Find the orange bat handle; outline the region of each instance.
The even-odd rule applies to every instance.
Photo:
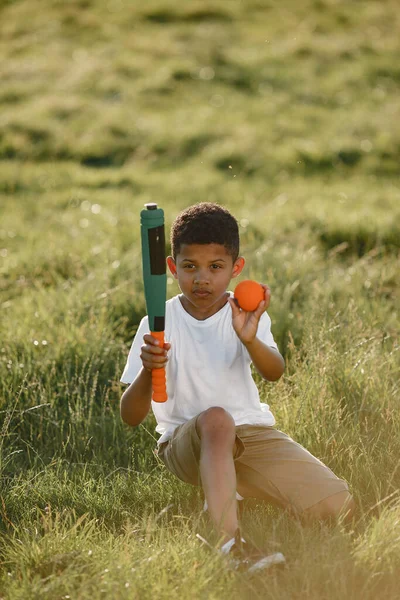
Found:
[[[153,394],[152,399],[156,402],[165,402],[168,398],[166,390],[166,375],[165,368],[160,369],[152,369],[152,382]],[[152,336],[159,340],[160,344],[160,348],[164,346],[164,331],[159,331],[157,332],[151,332]]]

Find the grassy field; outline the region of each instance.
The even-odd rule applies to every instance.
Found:
[[[399,599],[400,551],[399,272],[400,222],[400,37],[400,14],[395,0],[281,0],[207,0],[170,3],[165,0],[0,0],[0,477],[0,598],[4,600],[232,598],[331,600]],[[243,530],[265,551],[282,551],[289,561],[287,570],[250,576],[229,571],[221,558],[200,545],[195,533],[217,542],[202,508],[201,492],[173,478],[155,456],[154,418],[132,430],[119,418],[120,377],[134,333],[145,310],[141,277],[139,213],[145,202],[156,201],[165,209],[167,229],[180,209],[205,199],[226,205],[239,220],[246,266],[244,276],[270,284],[272,329],[287,364],[285,376],[276,385],[258,381],[261,397],[272,406],[280,429],[285,430],[349,482],[359,509],[352,527],[319,525],[306,528],[274,509],[253,500],[243,502]],[[167,294],[178,292],[171,278]]]

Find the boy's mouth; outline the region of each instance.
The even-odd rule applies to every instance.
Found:
[[[212,293],[208,290],[204,289],[195,289],[193,292],[194,295],[198,297],[203,298],[208,296]]]

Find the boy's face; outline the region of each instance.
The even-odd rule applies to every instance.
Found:
[[[226,291],[231,279],[239,275],[244,266],[244,260],[241,256],[235,261],[222,244],[183,244],[175,261],[172,257],[168,257],[167,261],[170,271],[178,283],[183,295],[182,303],[186,311],[195,318],[203,320],[217,312],[228,301]]]

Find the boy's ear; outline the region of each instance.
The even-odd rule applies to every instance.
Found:
[[[234,278],[238,276],[242,271],[244,267],[245,263],[245,259],[242,257],[238,257],[234,263],[232,273],[232,278]]]
[[[172,256],[168,256],[167,259],[167,264],[170,271],[174,278],[176,279],[178,278],[176,264]]]

